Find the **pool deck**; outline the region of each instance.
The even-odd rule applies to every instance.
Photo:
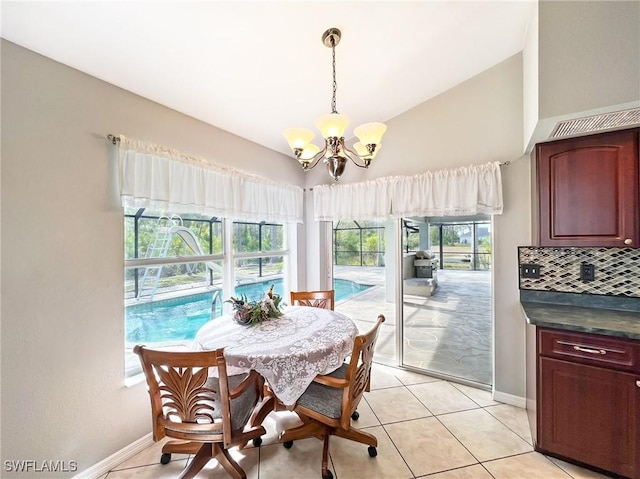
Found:
[[[493,364],[492,344],[493,340],[493,325],[491,309],[491,271],[447,270],[438,270],[438,285],[430,297],[405,294],[403,300],[404,366],[426,370],[435,375],[486,388],[492,384]],[[336,304],[336,310],[352,318],[362,333],[368,331],[375,323],[378,314],[384,314],[386,319],[381,329],[376,347],[375,361],[398,367],[396,332],[396,303],[385,301],[385,268],[334,266],[334,277],[373,285],[372,288]]]

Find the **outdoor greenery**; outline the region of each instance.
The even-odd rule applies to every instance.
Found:
[[[138,220],[138,255],[135,254],[135,212],[126,211],[125,216],[125,259],[132,259],[138,257],[151,257],[146,252],[153,247],[159,228],[178,225],[190,229],[198,240],[205,254],[217,254],[222,252],[222,225],[220,220],[192,214],[188,219],[183,218],[181,224],[178,220],[171,222],[166,213],[144,211]],[[198,253],[191,251],[179,237],[174,237],[167,251],[166,256],[174,256],[193,255]],[[210,223],[214,232],[211,238],[209,231]]]
[[[262,223],[242,223],[236,222],[233,226],[233,246],[234,252],[276,251],[284,249],[284,229],[282,225]]]
[[[219,218],[194,215],[182,217],[172,217],[166,213],[143,210],[126,210],[125,215],[125,259],[157,257],[197,256],[180,237],[174,236],[164,253],[156,241],[160,228],[178,225],[189,229],[197,240],[204,254],[222,254],[223,228],[222,222]],[[384,266],[385,242],[384,225],[377,221],[340,221],[334,224],[334,261],[336,265],[363,266]],[[470,243],[473,223],[431,225],[429,232],[431,251],[436,254],[443,253],[444,267],[448,269],[489,269],[491,261],[491,245],[490,234],[479,235],[476,253]],[[233,253],[247,253],[279,251],[284,249],[284,225],[263,223],[233,222]],[[209,285],[220,280],[221,266],[217,271],[208,269],[207,264],[201,261],[187,264],[165,265],[158,280],[158,289],[169,289],[208,281]],[[283,256],[274,257],[246,258],[236,260],[235,265],[236,274],[247,277],[259,277],[281,273],[283,269]],[[403,222],[403,251],[407,252],[420,250],[420,232],[417,224],[408,220]],[[134,294],[136,269],[130,268],[125,270],[125,288],[128,295]],[[145,268],[137,268],[138,280],[142,278]],[[440,230],[442,230],[442,245],[440,245]],[[137,226],[137,255],[136,250],[136,222]],[[479,226],[487,223],[475,223]]]
[[[491,238],[488,233],[489,223],[485,222],[452,224],[432,224],[429,231],[429,242],[431,251],[438,256],[442,250],[443,258],[443,267],[447,269],[489,269],[491,262]],[[385,247],[384,228],[380,223],[361,221],[340,221],[334,225],[334,261],[335,265],[384,266],[384,253]],[[420,229],[419,224],[406,219],[403,223],[402,237],[403,241],[402,250],[406,253],[420,250]],[[472,243],[472,232],[475,224],[477,234],[478,234],[476,251]],[[440,242],[440,230],[442,230],[442,246]]]
[[[365,266],[384,266],[384,255],[385,247],[384,228],[379,222],[371,221],[340,221],[334,224],[334,262],[338,265]]]
[[[184,217],[172,216],[164,212],[128,209],[125,212],[125,259],[163,257],[196,256],[203,254],[222,254],[223,230],[222,221],[218,218],[192,214]],[[275,251],[284,249],[284,225],[260,223],[239,223],[233,223],[233,252],[253,253],[261,251]],[[188,285],[197,285],[206,282],[210,284],[221,279],[221,264],[216,261],[207,263],[200,261],[186,264],[163,265],[157,284],[157,289],[166,290]],[[283,257],[250,258],[236,260],[236,270],[244,271],[246,276],[251,275],[260,276],[264,273],[281,272],[283,267]],[[172,236],[170,243],[166,246],[161,240],[163,230],[173,226],[181,226],[191,230],[203,253],[192,250],[183,239],[176,235]],[[135,276],[140,282],[145,272],[145,268],[127,268],[125,272],[125,296],[135,294]],[[157,269],[147,268],[147,275],[152,274],[155,279]],[[207,264],[217,264],[219,268],[209,269]]]
[[[443,245],[453,245],[460,244],[462,234],[470,232],[470,224],[466,224],[462,225],[443,225]],[[439,228],[437,227],[431,227],[429,232],[430,236],[430,245],[440,245]]]
[[[443,269],[489,269],[491,262],[491,237],[487,232],[489,223],[475,223],[477,237],[477,249],[472,243],[472,234],[474,223],[467,223],[463,224],[453,224],[431,225],[430,232],[431,249],[434,254],[439,254],[442,250]],[[442,245],[440,245],[440,228],[442,232]]]

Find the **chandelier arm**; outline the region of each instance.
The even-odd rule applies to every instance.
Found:
[[[345,151],[345,156],[351,160],[355,165],[361,168],[368,168],[370,161],[371,160],[368,161],[359,156],[358,154],[350,149],[345,145],[343,149],[344,153]],[[359,160],[363,161],[364,163],[363,165],[359,164],[356,160],[356,158]]]
[[[312,157],[310,159],[306,160],[305,159],[307,167],[303,165],[303,170],[308,171],[312,169],[317,165],[324,155],[326,153],[327,149],[326,143],[325,142],[325,147],[322,149]]]

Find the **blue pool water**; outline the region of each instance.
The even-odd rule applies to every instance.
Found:
[[[212,300],[214,292],[210,292],[187,296],[153,303],[148,303],[129,306],[125,310],[125,328],[126,342],[135,344],[185,340],[192,340],[201,326],[211,319],[211,312]],[[245,295],[249,301],[261,298],[273,283],[275,294],[283,295],[283,282],[281,278],[276,280],[240,285],[235,288],[235,297]],[[364,285],[345,280],[334,280],[334,288],[336,292],[336,301],[343,300],[371,287],[370,285]],[[216,305],[216,316],[221,314],[221,298]]]

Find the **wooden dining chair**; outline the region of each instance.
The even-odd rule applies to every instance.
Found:
[[[308,306],[334,310],[335,296],[335,290],[308,291],[297,291],[299,292],[291,291],[290,294],[290,299],[291,305]]]
[[[171,441],[163,446],[161,463],[166,464],[170,461],[172,452],[181,453],[196,453],[179,479],[192,479],[207,463],[210,459],[215,458],[233,479],[246,479],[246,473],[229,454],[228,449],[233,446],[243,446],[252,439],[257,447],[265,430],[262,426],[249,427],[248,423],[260,396],[262,385],[259,375],[255,371],[237,376],[227,376],[225,359],[223,350],[192,352],[175,352],[151,350],[139,345],[134,348],[134,352],[139,355],[149,390],[151,402],[153,433],[154,442],[167,436],[181,441]],[[217,369],[217,377],[209,377],[213,369]]]
[[[365,391],[369,391],[373,354],[380,326],[386,320],[382,314],[378,316],[376,325],[367,333],[356,337],[351,355],[350,361],[328,375],[318,376],[297,401],[294,410],[303,422],[301,426],[285,431],[280,435],[280,440],[287,449],[291,448],[294,440],[314,437],[323,438],[322,479],[330,479],[334,476],[328,468],[329,438],[334,435],[368,445],[369,457],[377,456],[377,438],[371,434],[352,427],[351,419]]]

